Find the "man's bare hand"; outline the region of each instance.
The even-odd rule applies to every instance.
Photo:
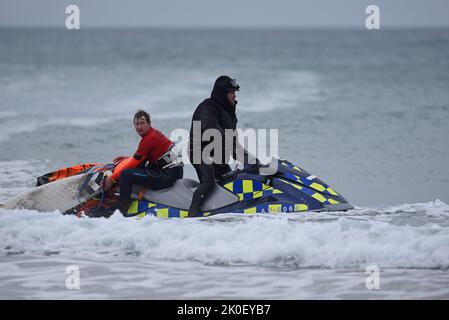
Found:
[[[114,182],[112,178],[112,176],[109,176],[104,182],[103,186],[103,190],[106,191],[108,191],[113,186]]]

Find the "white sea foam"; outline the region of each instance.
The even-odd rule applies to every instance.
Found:
[[[11,110],[0,110],[0,119],[2,119],[12,117],[19,115],[19,113]]]
[[[103,115],[92,115],[91,117],[83,116],[73,116],[69,117],[63,116],[56,116],[46,119],[36,119],[31,116],[24,115],[23,117],[16,117],[6,120],[2,125],[0,133],[0,142],[7,140],[13,135],[18,134],[32,132],[48,126],[65,126],[88,127],[95,127],[123,119],[129,120],[130,115],[118,115],[107,114]],[[26,119],[26,122],[23,120]]]
[[[12,161],[0,161],[0,203],[4,200],[17,195],[28,190],[35,185],[37,173],[43,174],[50,168],[50,161],[21,160],[14,160]]]
[[[22,120],[17,119],[11,119],[13,120],[4,121],[6,122],[2,123],[2,127],[0,133],[0,142],[9,139],[11,135],[19,133],[31,132],[37,130],[40,126],[38,121],[28,120],[26,125],[21,124]]]
[[[270,80],[262,87],[257,87],[255,92],[248,94],[242,91],[241,96],[241,100],[243,101],[242,110],[246,112],[266,112],[282,108],[288,108],[297,107],[298,104],[319,101],[323,99],[323,87],[320,82],[322,82],[318,74],[305,70],[299,70],[295,71],[285,71],[272,76]]]
[[[56,252],[87,256],[103,257],[135,255],[147,258],[181,261],[198,261],[205,264],[232,265],[236,264],[281,267],[358,268],[372,262],[383,268],[449,268],[449,227],[437,223],[423,224],[400,224],[372,219],[372,210],[357,218],[353,216],[334,216],[335,219],[324,220],[290,219],[284,216],[271,219],[260,217],[237,219],[226,216],[230,219],[172,219],[166,220],[149,217],[142,219],[126,219],[117,214],[108,219],[78,219],[71,216],[63,216],[56,212],[44,214],[25,210],[6,211],[0,209],[0,231],[1,255],[16,253],[37,254],[48,252]],[[427,204],[407,205],[424,209],[426,214],[448,214],[449,206],[438,200]],[[387,215],[396,216],[400,206],[388,209],[397,213]],[[422,213],[416,212],[416,219],[426,218]],[[386,215],[381,210],[378,215]]]

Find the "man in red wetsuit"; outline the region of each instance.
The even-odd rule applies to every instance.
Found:
[[[126,215],[131,199],[132,188],[133,184],[139,184],[155,190],[169,187],[174,184],[177,179],[181,179],[183,175],[183,169],[182,162],[174,161],[177,155],[171,151],[175,144],[159,131],[152,127],[149,114],[142,110],[138,110],[134,116],[133,123],[137,134],[142,137],[136,152],[132,157],[118,157],[113,161],[116,166],[112,175],[105,180],[104,187],[105,191],[111,188],[114,183],[119,182],[120,194],[120,199],[117,207],[122,214]],[[144,166],[148,161],[148,166]]]

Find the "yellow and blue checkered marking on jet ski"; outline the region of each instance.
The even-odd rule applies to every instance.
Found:
[[[151,215],[155,216],[159,218],[186,218],[188,215],[188,211],[180,209],[169,207],[147,201],[139,200],[133,200],[131,203],[127,213],[131,217],[143,217],[146,215]],[[211,212],[205,212],[203,216],[208,216]]]
[[[306,194],[309,195],[323,204],[327,205],[330,204],[339,204],[340,202],[331,198],[328,198],[324,196],[320,193],[312,189],[283,179],[279,179],[279,180],[296,188]]]
[[[249,200],[271,195],[283,193],[282,191],[274,188],[262,183],[262,182],[246,179],[240,180],[240,179],[228,183],[222,186],[232,192],[238,196],[240,201],[245,200]]]
[[[330,187],[326,185],[323,185],[317,182],[295,175],[288,173],[283,173],[282,175],[286,178],[290,180],[295,181],[303,185],[320,192],[330,194],[328,195],[338,196],[338,193],[336,192]]]
[[[188,215],[188,211],[164,206],[149,202],[140,200],[133,200],[128,210],[128,217],[137,217],[142,218],[147,215],[151,215],[160,218],[186,218]],[[236,210],[232,212],[239,213],[249,214],[262,213],[273,214],[295,212],[307,211],[309,207],[305,204],[299,203],[277,203],[273,204],[261,204],[240,210]],[[206,212],[203,216],[209,216],[211,212]]]
[[[246,179],[240,179],[228,183],[223,186],[224,187],[238,196],[240,201],[256,199],[262,197],[283,193],[284,192],[258,181]],[[128,210],[128,216],[144,217],[146,215],[152,215],[161,218],[186,218],[189,212],[181,209],[173,208],[143,200],[133,200]],[[252,206],[248,208],[233,211],[232,212],[249,214],[254,213],[268,213],[270,214],[306,211],[310,208],[304,203],[274,203],[269,204],[265,203]],[[327,199],[323,197],[317,192],[305,187],[280,179],[282,181],[304,191],[318,200],[322,198],[321,202],[325,204],[330,203]],[[203,216],[209,216],[211,212],[206,212]],[[333,201],[331,198],[329,201]]]
[[[290,163],[284,162],[280,162],[281,164],[297,171],[302,172],[303,170],[299,167]]]

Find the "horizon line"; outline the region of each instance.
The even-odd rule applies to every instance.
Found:
[[[333,31],[345,30],[352,31],[372,31],[365,28],[365,26],[346,26],[342,25],[336,26],[261,26],[263,25],[255,26],[183,26],[149,25],[135,26],[91,25],[81,26],[81,27],[78,31],[83,29],[94,30],[173,30],[200,31],[227,30],[231,31],[252,30],[257,31],[261,30],[298,31]],[[428,25],[418,26],[409,25],[397,26],[387,26],[389,25],[381,27],[378,31],[391,30],[399,31],[414,30],[442,30],[449,29],[449,25],[433,26]],[[60,26],[52,25],[0,25],[0,29],[57,29],[66,30],[64,23]]]

